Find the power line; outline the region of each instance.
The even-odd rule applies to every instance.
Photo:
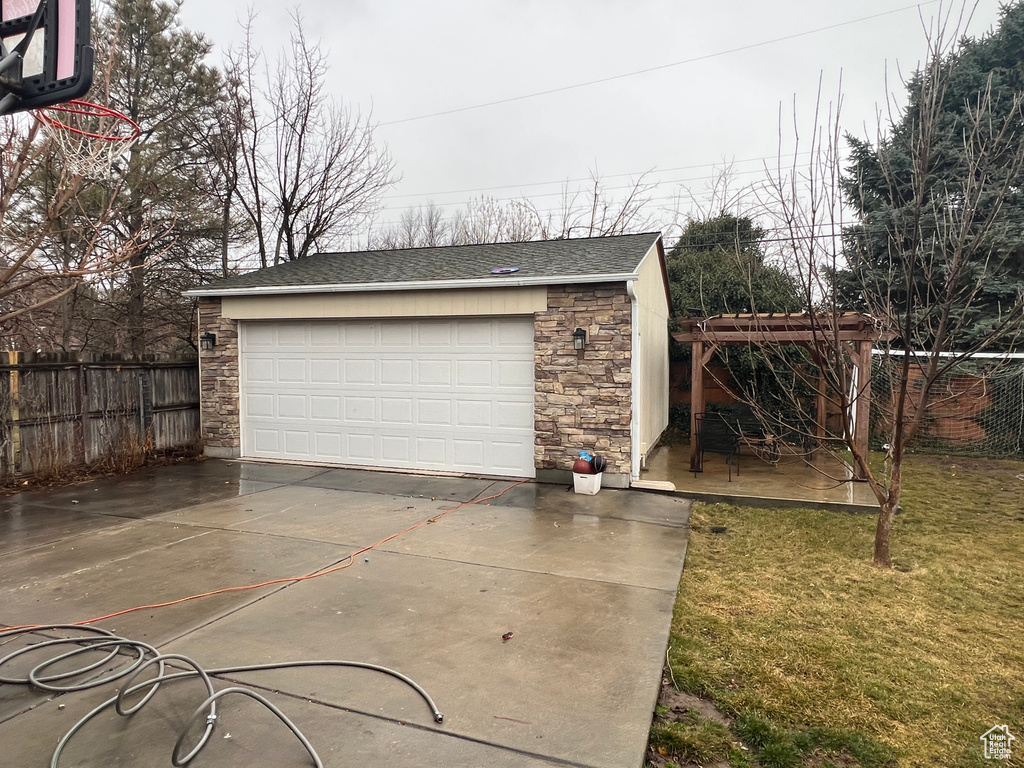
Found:
[[[628,78],[767,46],[899,13],[937,3],[942,0],[923,0],[925,1],[896,9],[854,19],[784,36],[700,56],[647,68],[531,93],[427,114],[379,123],[380,127],[395,125],[486,108],[568,91]]]
[[[564,189],[552,192],[544,192],[534,193],[528,197],[519,195],[487,198],[496,202],[508,202],[516,200],[532,200],[540,198],[561,196],[565,194]],[[714,175],[652,181],[648,183],[651,189],[661,185],[682,184],[715,179]],[[397,211],[414,210],[424,207],[424,203],[387,207],[388,211]],[[600,186],[603,192],[633,189],[638,185],[635,184],[612,186]],[[437,207],[464,206],[471,204],[475,199],[471,198],[466,200],[445,202]],[[758,174],[760,170],[736,171],[735,176]],[[589,179],[578,179],[577,181],[589,181]],[[573,192],[569,192],[570,197]]]
[[[492,191],[573,183],[588,182],[593,181],[595,177],[578,177],[580,178],[561,179],[548,181],[513,184],[423,193],[406,193],[395,195],[387,195],[383,199],[392,200],[407,198],[418,198]],[[648,175],[715,167],[729,168],[733,165],[779,159],[776,155],[770,155],[738,160],[703,163],[686,166],[681,166],[662,169],[653,168],[645,171],[600,175],[598,179],[631,178],[637,178]],[[797,153],[798,156],[810,155],[812,153],[809,150]],[[737,173],[751,173],[756,171],[737,171]],[[700,178],[713,178],[709,176]]]
[[[383,200],[397,200],[407,198],[426,198],[426,202],[394,206],[388,206],[386,210],[392,212],[415,210],[434,203],[432,197],[439,196],[510,189],[522,189],[526,187],[541,187],[556,184],[567,184],[593,181],[595,177],[582,177],[574,179],[556,180],[523,184],[514,184],[446,191],[442,192],[408,194],[385,196]],[[696,168],[716,167],[718,163],[706,163],[696,165],[671,168],[654,171],[614,174],[597,177],[599,182],[605,179],[624,178],[636,179],[636,183],[616,186],[601,186],[602,191],[610,191],[632,189],[641,184],[646,176]],[[688,183],[713,180],[717,178],[716,174],[672,179],[654,178],[645,183],[651,190],[662,185],[676,184],[683,185]],[[536,198],[560,196],[566,192],[562,189],[554,192],[544,192],[534,193],[528,196],[521,195],[495,196],[488,198],[496,202],[507,202],[515,200],[532,200]],[[763,173],[763,168],[753,168],[746,170],[738,169],[727,171],[730,179]],[[475,202],[476,198],[441,202],[437,207],[465,206]],[[735,164],[777,159],[776,155],[728,162],[723,167]],[[813,153],[809,150],[797,153],[797,156],[808,156]],[[656,199],[671,199],[670,196]]]

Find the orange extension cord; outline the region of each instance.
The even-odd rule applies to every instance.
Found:
[[[452,508],[391,535],[371,545],[362,548],[349,555],[347,560],[323,570],[301,576],[274,579],[251,585],[228,587],[193,595],[167,602],[133,607],[90,619],[68,623],[77,626],[91,624],[138,611],[165,608],[198,599],[226,593],[255,589],[278,584],[295,583],[318,578],[348,568],[355,562],[355,558],[403,535],[426,525],[437,521],[449,514],[465,507],[496,499],[513,489],[531,481],[523,480],[512,485],[497,494],[477,500],[462,503]],[[32,629],[51,625],[32,624],[13,627],[4,627],[3,631],[10,631]]]

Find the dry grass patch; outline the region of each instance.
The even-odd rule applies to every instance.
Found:
[[[766,765],[984,766],[979,735],[999,723],[1021,736],[1020,757],[1024,754],[1024,698],[1024,479],[1024,463],[915,458],[908,469],[903,514],[895,522],[892,547],[897,568],[886,572],[871,565],[874,517],[805,510],[764,510],[726,505],[694,506],[691,536],[673,623],[671,662],[676,681],[686,690],[710,699],[734,719],[733,731],[761,753],[759,760]],[[711,526],[727,526],[725,535],[711,534]]]

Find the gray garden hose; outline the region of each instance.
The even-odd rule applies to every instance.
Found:
[[[188,720],[179,735],[172,753],[172,764],[178,768],[187,765],[208,744],[217,720],[217,700],[228,695],[244,695],[257,701],[279,718],[305,748],[317,768],[325,768],[309,740],[285,714],[264,696],[248,688],[232,687],[214,691],[211,676],[266,670],[319,666],[354,667],[383,673],[400,680],[418,693],[430,708],[436,723],[443,723],[443,716],[428,693],[412,679],[387,667],[362,662],[337,660],[297,661],[228,667],[205,670],[194,660],[179,654],[162,654],[149,644],[121,637],[99,627],[55,624],[11,630],[0,631],[0,640],[24,634],[71,630],[96,634],[76,637],[51,639],[16,650],[0,659],[0,670],[18,656],[45,648],[59,648],[65,645],[76,646],[70,650],[48,658],[31,668],[23,678],[0,675],[0,683],[31,685],[39,689],[61,693],[91,689],[127,676],[128,680],[116,696],[100,704],[78,721],[59,741],[51,759],[51,768],[57,768],[62,752],[73,736],[97,715],[113,706],[120,715],[130,716],[143,708],[155,695],[162,683],[195,678],[201,678],[208,696]],[[128,666],[96,679],[76,684],[63,682],[95,670],[128,649],[136,656]],[[44,671],[63,661],[106,648],[110,649],[99,662],[91,663],[67,672],[45,675]],[[189,731],[205,712],[206,726],[202,736],[186,754],[182,754]],[[190,671],[167,672],[165,664],[175,660],[191,667]],[[134,682],[144,670],[152,666],[157,667],[157,675],[138,683]],[[129,696],[148,689],[141,701],[129,706],[124,705]]]

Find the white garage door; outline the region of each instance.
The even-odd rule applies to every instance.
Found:
[[[242,452],[246,456],[381,467],[453,471],[523,477],[534,477],[534,333],[532,317],[454,319],[244,322],[241,327],[241,400]]]

